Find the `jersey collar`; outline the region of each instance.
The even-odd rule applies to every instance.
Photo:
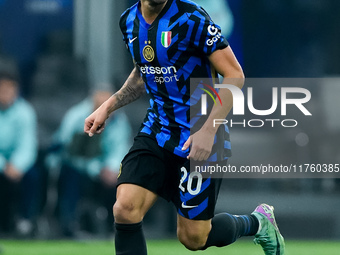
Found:
[[[145,28],[150,29],[155,25],[153,24],[157,24],[159,20],[160,19],[164,16],[169,9],[172,4],[174,0],[168,0],[166,4],[160,13],[157,17],[153,22],[152,24],[148,24],[145,20],[140,11],[140,5],[141,5],[140,1],[138,2],[137,7],[137,14],[139,19],[141,23]]]

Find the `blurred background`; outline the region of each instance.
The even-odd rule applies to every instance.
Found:
[[[99,0],[0,0],[0,73],[11,74],[0,81],[9,81],[20,86],[17,95],[24,103],[11,111],[18,113],[27,113],[27,122],[20,122],[10,115],[10,106],[1,105],[0,116],[1,123],[12,123],[0,136],[0,193],[1,205],[0,238],[28,238],[45,239],[68,238],[76,239],[111,238],[113,234],[111,210],[115,194],[115,178],[119,168],[120,160],[128,149],[148,107],[147,97],[141,99],[114,114],[110,124],[114,134],[123,134],[118,139],[110,136],[109,130],[105,137],[89,140],[82,134],[83,119],[98,105],[121,86],[133,67],[131,59],[124,45],[118,23],[121,13],[136,1]],[[238,165],[250,165],[263,160],[276,164],[287,162],[296,163],[340,163],[339,135],[340,125],[338,110],[340,106],[338,98],[340,91],[340,42],[339,23],[340,0],[198,0],[215,22],[220,25],[244,70],[246,77],[257,78],[283,77],[288,78],[316,78],[301,81],[300,87],[304,87],[312,92],[312,100],[309,105],[314,117],[302,121],[297,130],[231,128],[233,155],[229,164]],[[274,204],[281,230],[287,239],[340,239],[340,199],[340,183],[336,175],[332,178],[225,179],[216,210],[238,214],[250,213],[260,201]],[[172,205],[160,200],[145,218],[146,236],[156,238],[175,238],[176,213]],[[24,167],[17,163],[10,164],[10,154],[26,135],[33,138],[20,148],[24,151],[35,151]],[[254,98],[260,108],[267,109],[261,99],[271,95],[270,86],[265,86]],[[22,162],[27,154],[17,156],[17,162]],[[30,133],[25,128],[31,126]]]

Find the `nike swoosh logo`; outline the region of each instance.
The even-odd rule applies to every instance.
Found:
[[[181,204],[182,208],[186,209],[190,209],[198,207],[198,205],[194,206],[189,206],[184,204],[186,203],[182,202],[182,206]]]
[[[136,36],[135,38],[131,39],[129,37],[129,42],[130,44],[134,42],[137,38]]]

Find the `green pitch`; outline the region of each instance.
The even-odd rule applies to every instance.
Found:
[[[0,241],[0,255],[85,255],[92,255],[96,254],[105,255],[114,255],[113,242],[105,242],[95,241],[91,242],[61,241]],[[192,255],[196,254],[207,255],[211,254],[218,255],[263,255],[261,248],[262,247],[253,245],[250,241],[239,241],[229,247],[221,248],[210,248],[204,252],[191,252],[186,250],[178,241],[172,240],[165,241],[149,241],[148,244],[149,255]],[[330,255],[336,255],[340,254],[340,242],[316,241],[287,241],[286,243],[287,255],[321,255],[325,254]]]

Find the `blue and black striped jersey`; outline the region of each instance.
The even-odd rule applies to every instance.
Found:
[[[221,34],[220,27],[214,23],[206,12],[198,5],[188,0],[168,0],[165,7],[151,25],[145,21],[140,11],[140,1],[122,14],[120,22],[120,27],[123,34],[123,39],[137,66],[145,83],[147,93],[151,96],[150,106],[140,131],[155,136],[159,145],[182,157],[187,157],[188,151],[181,151],[183,145],[190,135],[190,129],[192,124],[190,120],[190,98],[192,94],[190,90],[190,78],[211,78],[216,77],[216,73],[211,66],[208,57],[214,51],[228,47],[228,42]],[[230,150],[230,144],[228,140],[225,146]]]

